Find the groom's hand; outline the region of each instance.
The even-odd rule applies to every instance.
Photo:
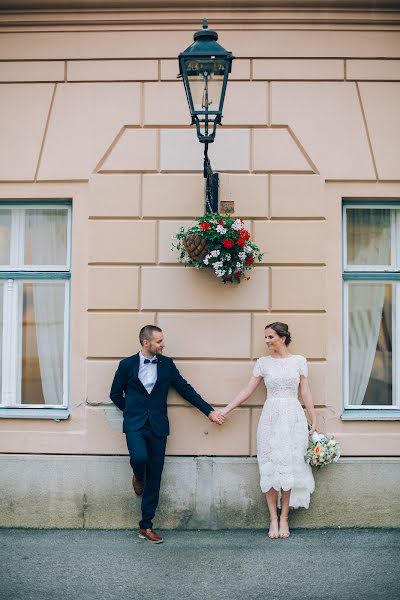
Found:
[[[219,425],[222,425],[224,422],[225,418],[223,414],[219,411],[213,410],[208,414],[208,418],[213,422]]]

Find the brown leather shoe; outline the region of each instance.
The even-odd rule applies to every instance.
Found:
[[[132,486],[136,495],[140,497],[143,493],[144,487],[144,483],[136,479],[134,475],[132,478]]]
[[[150,528],[146,529],[139,529],[138,536],[141,539],[145,539],[150,542],[156,544],[163,543],[163,538],[153,530]]]

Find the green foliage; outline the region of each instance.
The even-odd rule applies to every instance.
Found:
[[[206,213],[198,218],[194,226],[187,228],[181,227],[180,231],[175,235],[172,246],[178,253],[178,259],[182,264],[200,269],[206,267],[213,268],[215,275],[225,283],[239,283],[244,279],[250,279],[245,273],[254,267],[255,262],[261,262],[263,254],[251,239],[250,233],[244,227],[243,219],[233,217],[232,214]],[[194,260],[188,254],[184,245],[185,237],[190,234],[197,234],[201,236],[207,241],[208,253],[202,260]]]

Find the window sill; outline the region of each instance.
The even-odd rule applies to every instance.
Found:
[[[57,421],[62,420],[68,419],[70,415],[70,411],[66,408],[60,409],[43,409],[39,408],[37,409],[15,408],[0,408],[0,418],[27,419],[49,419]]]
[[[341,416],[341,420],[368,421],[389,421],[400,420],[400,409],[386,410],[379,409],[375,410],[371,409],[358,410],[344,410]]]

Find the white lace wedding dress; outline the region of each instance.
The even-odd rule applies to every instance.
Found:
[[[302,407],[298,399],[298,394],[300,375],[308,376],[307,361],[302,355],[290,355],[285,358],[274,358],[270,356],[261,357],[256,363],[253,372],[253,376],[263,376],[267,391],[267,396],[258,425],[257,436],[257,453],[260,475],[260,486],[264,493],[273,488],[278,491],[291,489],[290,506],[294,508],[303,507],[308,508],[310,500],[310,495],[314,490],[314,482],[311,467],[305,463],[304,456],[308,443],[308,434],[307,421]]]

